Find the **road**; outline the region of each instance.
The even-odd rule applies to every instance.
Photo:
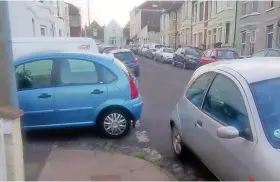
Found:
[[[113,152],[119,152],[135,156],[143,155],[145,159],[154,162],[161,167],[165,168],[175,175],[180,180],[217,180],[193,154],[189,153],[184,162],[178,161],[173,153],[171,144],[169,120],[171,113],[177,101],[183,93],[185,87],[192,75],[193,71],[171,66],[168,64],[162,64],[146,58],[139,57],[141,73],[139,80],[139,89],[144,101],[144,105],[140,125],[136,128],[131,130],[130,135],[122,139],[112,140],[100,137],[97,130],[89,129],[81,129],[46,131],[33,132],[26,134],[24,139],[25,167],[27,180],[37,180],[39,174],[52,148],[63,148],[87,150],[103,150]]]

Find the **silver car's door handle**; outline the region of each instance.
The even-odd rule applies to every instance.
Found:
[[[195,125],[197,127],[202,127],[203,123],[201,120],[198,120]]]

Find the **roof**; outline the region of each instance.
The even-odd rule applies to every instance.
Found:
[[[111,53],[113,53],[114,55],[114,53],[127,52],[133,52],[131,50],[127,49],[119,49],[115,50],[112,50]]]
[[[52,56],[70,56],[76,58],[80,57],[81,58],[92,58],[96,60],[105,61],[113,61],[113,60],[103,56],[100,54],[90,53],[92,52],[86,51],[78,51],[74,50],[76,51],[62,51],[44,52],[35,52],[28,55],[23,56],[15,60],[14,64],[17,65],[26,62],[30,62],[28,61],[34,60],[34,58],[39,59]]]
[[[280,77],[280,59],[276,57],[255,57],[253,58],[249,58],[236,60],[224,61],[220,61],[208,64],[199,68],[198,71],[202,71],[203,72],[210,69],[218,69],[226,71],[226,70],[230,70],[235,72],[239,74],[243,77],[244,77],[247,82],[250,83],[266,80],[275,78]]]
[[[173,2],[179,2],[177,1],[167,1],[163,0],[165,1],[146,1],[142,3],[142,4],[137,7],[139,9],[145,9],[156,10],[160,10],[167,9],[172,6]]]
[[[173,4],[166,9],[163,13],[167,13],[172,11],[176,11],[182,6],[183,2],[184,1],[173,1]]]

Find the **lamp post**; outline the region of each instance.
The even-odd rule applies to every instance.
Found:
[[[14,69],[12,58],[12,47],[11,42],[10,27],[9,16],[8,5],[8,1],[0,1],[0,106],[9,106],[17,108],[18,106],[17,98],[16,85]]]

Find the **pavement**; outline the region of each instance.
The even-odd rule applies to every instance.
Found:
[[[98,131],[90,128],[79,128],[64,130],[39,131],[30,133],[25,136],[24,143],[24,147],[26,179],[33,181],[38,180],[40,174],[44,167],[47,160],[51,154],[56,148],[67,150],[107,151],[111,153],[115,152],[131,156],[135,156],[138,154],[144,155],[145,160],[158,164],[171,173],[178,179],[187,181],[196,180],[203,180],[212,181],[217,180],[211,172],[198,160],[196,156],[191,153],[188,154],[185,161],[178,160],[174,155],[171,142],[169,121],[171,113],[174,108],[176,103],[183,93],[184,89],[190,78],[193,72],[192,70],[186,70],[179,67],[173,67],[169,64],[163,64],[143,57],[139,57],[140,70],[139,85],[139,90],[144,102],[143,109],[139,126],[131,131],[128,136],[121,139],[115,140],[100,137]]]
[[[174,176],[165,170],[153,164],[142,159],[117,153],[111,153],[102,151],[70,150],[53,149],[39,177],[38,181],[148,181],[175,181],[176,179]]]

